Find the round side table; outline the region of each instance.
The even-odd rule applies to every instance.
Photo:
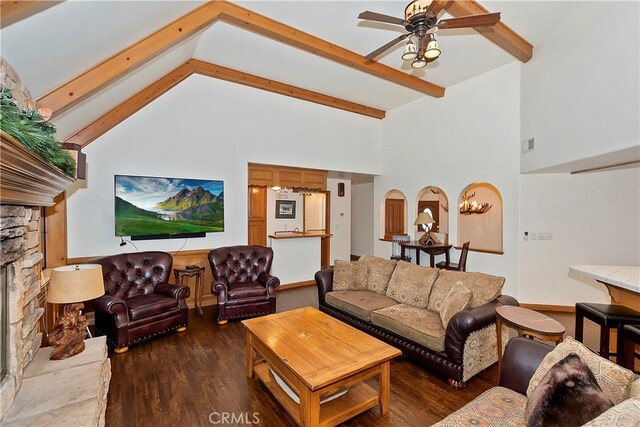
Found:
[[[541,313],[517,306],[500,306],[496,308],[496,322],[498,357],[498,381],[500,381],[502,365],[502,325],[517,330],[518,335],[533,339],[534,338],[547,341],[552,341],[557,344],[562,342],[565,329],[560,323]]]
[[[204,281],[204,277],[205,267],[199,266],[196,268],[174,268],[174,273],[177,285],[183,285],[184,279],[186,277],[195,277],[195,289],[194,302],[197,310],[200,315],[204,314],[203,313],[202,306],[202,302]]]

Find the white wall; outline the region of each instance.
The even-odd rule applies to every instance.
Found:
[[[358,255],[374,255],[374,238],[378,239],[373,231],[378,229],[374,224],[374,183],[363,183],[351,186],[351,210],[352,214],[351,233],[351,254]]]
[[[68,256],[73,257],[104,255],[122,252],[114,233],[114,209],[113,174],[160,176],[225,180],[225,232],[210,233],[204,238],[188,239],[185,249],[199,249],[247,243],[247,162],[253,162],[369,173],[379,173],[380,121],[350,113],[210,78],[194,75],[98,139],[85,149],[88,159],[88,180],[79,182],[68,194],[67,209]],[[177,250],[185,241],[158,240],[135,242],[140,250]]]
[[[313,231],[326,230],[326,213],[327,195],[324,193],[312,193],[307,196],[304,196],[304,230],[309,231]]]
[[[528,63],[522,65],[522,122],[521,139],[535,137],[536,150],[522,156],[522,171],[526,172],[636,146],[639,142],[640,92],[639,82],[640,42],[638,19],[640,12],[640,3],[636,1],[582,1],[571,3],[570,7],[558,8],[557,24],[544,37],[544,41],[535,46],[533,57]]]
[[[638,146],[640,138],[640,90],[639,85],[640,37],[638,21],[640,2],[574,2],[556,17],[564,24],[555,26],[535,48],[532,60],[522,66],[521,91],[521,139],[535,137],[535,151],[521,155],[521,171],[525,173]],[[577,301],[609,302],[605,286],[592,281],[568,274],[568,267],[573,264],[637,265],[640,261],[639,202],[639,171],[635,169],[576,175],[561,174],[521,175],[520,274],[520,302],[571,306]],[[523,231],[553,233],[553,241],[522,241]],[[615,16],[616,25],[602,27],[604,9],[608,16]],[[594,27],[604,29],[594,33]]]
[[[351,252],[351,188],[351,181],[344,179],[337,179],[327,178],[327,188],[331,193],[330,207],[331,215],[331,232],[334,236],[331,238],[330,253],[330,264],[333,265],[335,260],[349,260]],[[345,193],[344,197],[338,197],[338,183],[345,183]]]
[[[304,220],[303,215],[303,196],[290,190],[282,191],[279,196],[274,190],[267,189],[267,235],[272,235],[278,231],[293,231],[297,228],[299,231],[303,231],[303,224]],[[275,211],[276,200],[280,197],[280,200],[296,201],[296,212],[294,219],[275,218]]]
[[[518,285],[518,253],[519,171],[520,63],[513,63],[447,89],[445,97],[440,99],[423,98],[388,112],[383,131],[382,157],[385,161],[382,175],[375,177],[374,217],[375,231],[380,223],[380,208],[384,196],[389,190],[397,188],[405,194],[410,204],[407,212],[416,212],[415,201],[419,193],[425,186],[436,185],[453,199],[470,182],[485,181],[495,185],[502,193],[504,205],[504,256],[470,252],[466,269],[501,275],[508,278],[503,292],[517,297]],[[391,253],[391,243],[375,239],[375,255],[388,257]],[[457,226],[455,208],[451,208],[449,222],[450,242],[456,242]],[[409,130],[423,133],[419,138],[411,137]],[[456,260],[460,253],[452,250],[452,259]],[[421,256],[422,260],[428,260],[428,256]],[[416,156],[419,151],[425,155]]]
[[[577,175],[561,174],[537,174],[523,175],[521,181],[521,233],[520,300],[529,303],[572,305],[579,301],[609,303],[609,298],[605,287],[593,280],[584,279],[568,273],[569,266],[577,264],[616,265],[638,265],[640,258],[640,168]],[[522,238],[523,231],[553,233],[553,241],[530,240],[525,242]]]

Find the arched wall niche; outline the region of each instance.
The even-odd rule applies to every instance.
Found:
[[[468,185],[463,189],[458,198],[457,215],[458,221],[457,246],[461,247],[465,242],[470,241],[470,250],[499,254],[503,254],[503,201],[500,191],[490,183],[484,182],[476,182]],[[465,196],[469,204],[473,205],[474,201],[476,205],[487,203],[491,206],[489,210],[483,213],[462,214],[461,211]]]
[[[433,218],[436,222],[430,227],[429,231],[434,231],[444,234],[448,241],[449,229],[449,202],[448,197],[442,189],[436,186],[427,186],[418,193],[416,200],[416,211],[413,219],[415,219],[420,212],[427,211]],[[424,225],[413,226],[416,233],[416,239],[426,230]]]
[[[408,212],[406,196],[400,190],[394,189],[386,193],[382,202],[381,211],[381,217],[382,221],[381,226],[381,230],[382,238],[386,240],[391,240],[393,235],[400,235],[407,234],[407,212]]]

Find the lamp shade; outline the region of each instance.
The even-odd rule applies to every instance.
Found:
[[[433,39],[428,43],[427,48],[425,54],[425,58],[430,59],[436,59],[440,56],[441,52],[439,48],[438,42],[434,39]]]
[[[82,264],[59,267],[52,270],[51,277],[48,288],[47,301],[51,303],[56,303],[63,304],[81,302],[97,298],[105,294],[102,270],[102,266],[98,264]]]
[[[423,68],[427,65],[427,61],[422,57],[418,57],[411,63],[411,67],[415,69],[419,69]]]
[[[414,222],[414,225],[429,224],[435,223],[435,222],[431,216],[431,215],[426,212],[420,212]]]
[[[405,45],[405,48],[402,57],[403,60],[412,60],[418,57],[416,46],[411,40]]]

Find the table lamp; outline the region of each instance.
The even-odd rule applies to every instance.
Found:
[[[50,359],[55,360],[66,359],[82,352],[85,348],[84,340],[86,335],[87,322],[86,315],[82,314],[84,307],[83,301],[92,300],[105,294],[101,265],[95,264],[84,264],[59,267],[53,269],[48,287],[47,302],[61,304],[66,304],[61,315],[56,319],[53,332],[49,336],[49,343],[53,348]]]
[[[433,219],[429,213],[425,212],[420,212],[414,222],[414,225],[431,224],[435,223],[434,219]],[[426,239],[427,239],[429,234],[429,230],[427,226],[427,230],[419,240],[420,243],[422,244],[426,243]]]

